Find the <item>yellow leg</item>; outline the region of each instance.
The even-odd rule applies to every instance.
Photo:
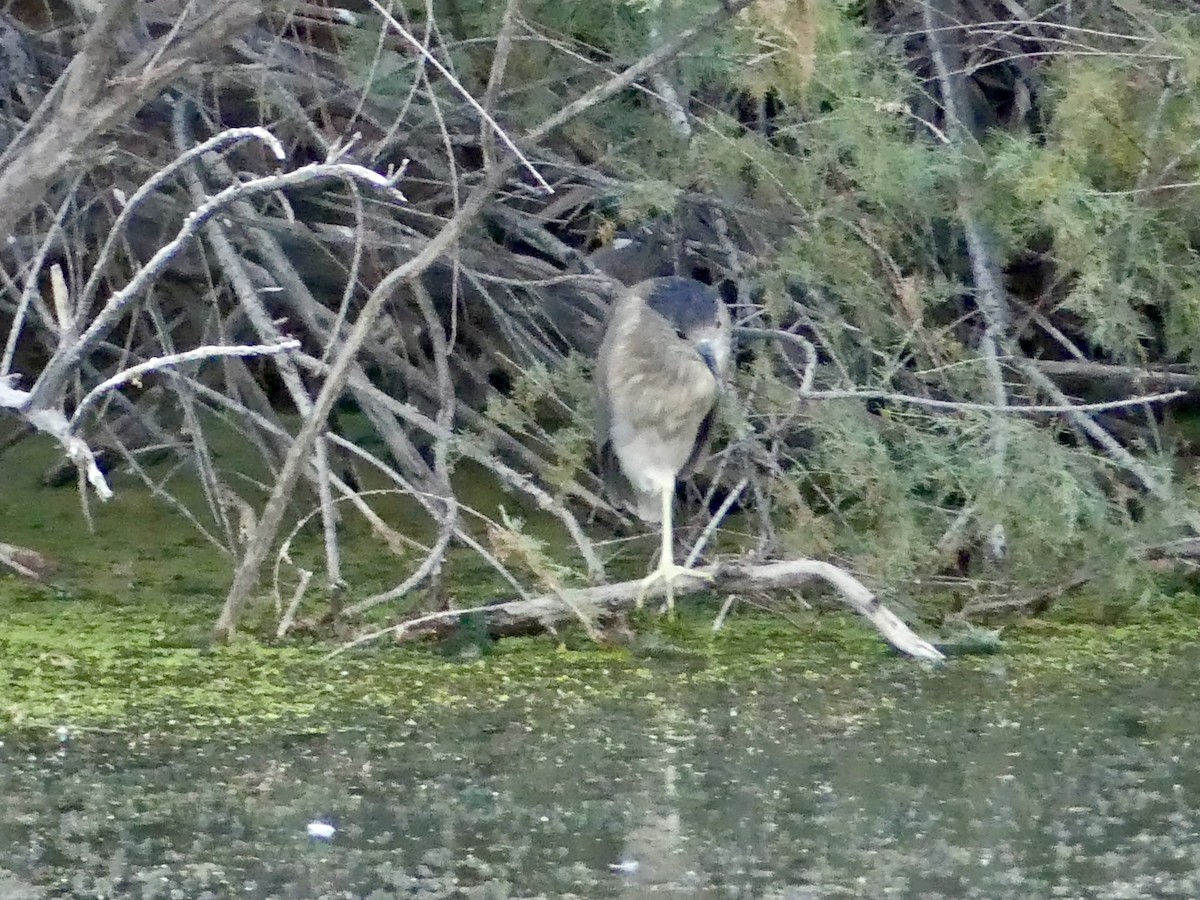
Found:
[[[672,525],[673,487],[662,492],[662,507],[661,552],[658,566],[642,582],[635,602],[639,610],[643,605],[644,599],[650,586],[660,580],[665,582],[667,609],[673,615],[674,607],[673,581],[681,575],[688,575],[712,581],[712,575],[682,566],[675,565],[673,561],[673,529]]]

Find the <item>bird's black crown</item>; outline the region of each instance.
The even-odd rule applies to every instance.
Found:
[[[680,277],[657,278],[646,299],[647,305],[680,331],[688,332],[701,327],[716,324],[719,320],[719,305],[722,301],[714,289],[696,280]]]

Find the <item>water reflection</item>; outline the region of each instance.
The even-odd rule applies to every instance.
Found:
[[[78,732],[61,748],[52,734],[39,746],[0,746],[0,789],[7,807],[0,825],[0,897],[391,897],[990,898],[1200,897],[1200,776],[1193,678],[1199,658],[1177,660],[1167,671],[1056,685],[1020,683],[958,665],[930,673],[899,661],[817,686],[786,672],[752,685],[656,685],[641,702],[560,705],[555,698],[515,698],[506,710],[425,721],[363,718],[334,733],[197,745]],[[337,828],[326,840],[308,835],[313,821]]]

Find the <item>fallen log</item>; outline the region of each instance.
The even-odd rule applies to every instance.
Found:
[[[390,634],[397,642],[448,634],[458,627],[458,620],[467,615],[478,617],[488,635],[497,637],[541,631],[577,620],[581,614],[590,619],[634,607],[641,585],[641,579],[585,589],[568,589],[527,599],[506,601],[473,608],[449,610],[429,614],[359,636],[333,652],[330,656]],[[867,619],[894,648],[918,660],[939,661],[945,658],[934,646],[914,633],[857,579],[835,565],[817,560],[800,559],[747,566],[723,564],[695,570],[713,577],[711,581],[701,576],[680,575],[674,583],[676,597],[702,592],[750,593],[798,588],[817,580],[829,582],[849,606]],[[660,589],[652,591],[649,596],[661,594]]]

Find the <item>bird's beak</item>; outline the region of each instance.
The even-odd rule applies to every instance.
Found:
[[[712,342],[707,340],[702,340],[695,343],[696,350],[716,379],[719,381],[721,377],[718,369],[717,358],[715,348]]]

